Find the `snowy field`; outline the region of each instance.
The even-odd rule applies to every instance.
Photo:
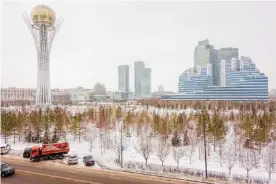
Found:
[[[120,166],[115,163],[116,156],[115,152],[111,149],[101,148],[100,143],[99,137],[96,136],[96,139],[93,144],[92,151],[90,151],[90,142],[82,139],[79,143],[78,138],[74,141],[72,136],[67,136],[67,140],[70,146],[70,154],[77,154],[79,158],[79,165],[71,165],[74,167],[84,167],[82,160],[82,157],[88,154],[92,154],[96,162],[96,163],[93,169],[97,168],[98,169],[109,169],[120,170]],[[132,137],[127,141],[125,141],[123,153],[123,159],[124,165],[128,163],[139,163],[144,164],[145,162],[144,158],[137,151],[135,147],[136,143],[136,139]],[[189,168],[192,169],[204,170],[205,166],[204,163],[204,159],[199,160],[199,149],[200,148],[196,147],[191,160],[192,162],[190,165],[190,157],[186,155],[180,158],[179,169]],[[224,163],[223,163],[221,167],[220,159],[220,155],[216,152],[212,152],[213,148],[210,148],[211,151],[208,157],[208,172],[214,172],[224,173],[228,174],[228,169]],[[11,151],[7,154],[10,155],[21,157],[23,152],[24,148],[31,147],[38,144],[19,142],[17,138],[15,142],[17,143],[13,144],[13,137],[9,137],[8,142],[11,146]],[[268,174],[262,166],[261,162],[259,166],[260,167],[252,169],[249,173],[249,176],[253,176],[256,178],[266,180],[268,176]],[[246,176],[246,171],[237,161],[232,169],[232,175],[242,176]],[[164,162],[164,167],[171,167],[175,168],[177,165],[172,150]],[[152,164],[161,166],[161,162],[154,152],[148,159],[148,165]],[[271,184],[276,182],[276,174],[272,174],[271,180]],[[191,179],[200,180],[199,178],[194,177]],[[54,162],[63,162],[58,160]],[[2,137],[1,144],[4,140]]]

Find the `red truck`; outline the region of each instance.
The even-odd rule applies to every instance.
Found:
[[[30,159],[31,161],[35,161],[37,162],[41,160],[48,160],[63,159],[63,154],[68,154],[69,150],[70,151],[68,142],[65,142],[61,143],[47,144],[43,144],[40,146],[36,146],[32,147],[32,150],[30,154]]]

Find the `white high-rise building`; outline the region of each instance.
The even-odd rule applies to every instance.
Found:
[[[220,67],[220,86],[224,87],[228,85],[229,85],[229,80],[228,75],[231,70],[232,64],[232,62],[231,61],[221,60]]]
[[[118,90],[122,92],[128,92],[129,90],[129,66],[127,65],[122,65],[118,66]]]

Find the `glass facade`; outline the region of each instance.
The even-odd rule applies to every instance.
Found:
[[[240,70],[233,69],[231,70],[225,70],[227,79],[224,86],[212,86],[210,75],[194,75],[190,73],[186,72],[182,73],[179,79],[178,87],[179,89],[179,94],[169,95],[165,95],[160,98],[163,100],[218,100],[241,101],[268,101],[268,77],[263,74],[265,73],[260,73],[258,69],[255,68],[255,64],[250,60],[246,59],[241,59],[240,66],[241,64]],[[227,66],[230,67],[230,65]]]

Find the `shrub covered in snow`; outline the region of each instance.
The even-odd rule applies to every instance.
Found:
[[[169,173],[174,174],[181,174],[204,178],[204,170],[200,169],[196,169],[180,167],[179,168],[174,166],[166,166],[162,167],[161,165],[157,164],[149,164],[148,162],[147,167],[146,167],[145,163],[141,162],[125,161],[124,164],[124,168],[130,169],[132,170],[153,172],[157,174],[165,174]],[[254,184],[265,184],[269,183],[267,179],[263,177],[249,177],[242,175],[232,175],[231,180],[237,182],[244,182]],[[228,174],[224,172],[210,171],[208,171],[208,177],[214,179],[225,181],[229,180]]]

